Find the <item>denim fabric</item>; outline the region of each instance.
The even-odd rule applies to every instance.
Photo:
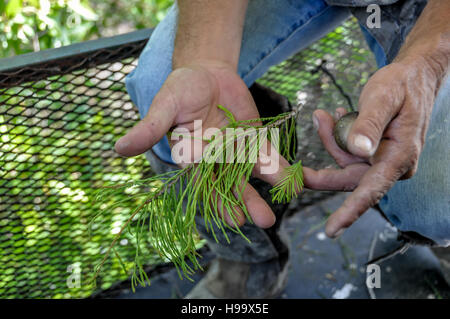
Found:
[[[414,231],[433,240],[440,245],[450,245],[450,146],[450,77],[441,87],[432,115],[425,148],[420,159],[417,175],[412,179],[398,182],[380,202],[380,206],[393,224],[399,229],[405,231]],[[329,6],[322,0],[250,0],[245,23],[238,72],[248,86],[266,72],[269,67],[285,60],[332,30],[349,16],[349,9],[344,7]],[[133,101],[138,106],[141,117],[145,116],[154,97],[171,71],[171,63],[178,10],[174,5],[166,17],[155,30],[141,56],[137,67],[126,79],[127,89]],[[374,53],[379,66],[385,65],[388,61],[382,47],[362,25],[363,32],[371,49]],[[168,163],[173,163],[170,156],[170,150],[166,137],[152,149],[159,158]]]
[[[381,68],[386,65],[388,64],[387,56],[386,55],[383,48],[382,47],[377,40],[373,37],[371,35],[367,29],[364,25],[365,24],[360,24],[360,27],[367,43],[370,49],[373,53],[375,57],[377,64],[378,67]]]
[[[397,55],[407,36],[415,24],[418,18],[427,4],[427,0],[399,0],[394,3],[387,5],[383,5],[383,3],[393,2],[389,0],[357,0],[355,1],[349,0],[355,3],[350,8],[351,12],[358,20],[361,25],[367,25],[367,20],[373,13],[370,9],[368,12],[366,6],[361,6],[365,1],[367,6],[370,3],[379,4],[380,12],[379,10],[381,27],[379,28],[367,28],[366,30],[381,46],[387,58],[388,63],[391,63]],[[348,0],[325,0],[329,3],[340,3],[340,5],[347,5]]]
[[[430,239],[443,246],[450,246],[450,76],[447,76],[441,87],[435,102],[431,117],[424,148],[420,158],[417,173],[412,179],[398,181],[383,199],[378,203],[390,221],[399,229],[406,231],[414,231]]]

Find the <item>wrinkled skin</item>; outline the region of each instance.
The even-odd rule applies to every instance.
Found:
[[[172,128],[186,128],[193,134],[199,134],[203,132],[195,132],[194,125],[194,120],[202,120],[202,127],[203,131],[209,128],[220,128],[226,125],[228,121],[223,111],[217,108],[219,104],[227,107],[234,115],[237,120],[253,119],[259,117],[258,111],[249,91],[245,84],[236,73],[233,67],[219,61],[202,61],[202,62],[185,66],[177,69],[172,72],[155,98],[146,117],[131,130],[127,135],[117,142],[116,149],[118,153],[127,156],[132,156],[143,153],[154,145]],[[245,183],[241,186],[245,188],[243,198],[250,215],[257,226],[264,228],[272,226],[275,221],[275,217],[267,203],[262,199],[251,185]],[[241,226],[245,221],[243,213],[239,210],[238,222]],[[264,181],[273,182],[274,176],[263,176]],[[192,154],[192,161],[200,156],[202,154]],[[229,215],[225,213],[225,217],[231,225]],[[285,160],[284,167],[289,164]]]
[[[322,110],[315,111],[314,116],[319,124],[319,134],[326,148],[343,170],[358,170],[359,176],[349,177],[349,186],[353,183],[355,189],[339,209],[329,218],[326,229],[326,233],[331,236],[348,227],[371,206],[375,205],[394,184],[397,180],[410,178],[415,174],[420,154],[423,148],[432,108],[439,84],[438,79],[432,69],[423,61],[417,59],[408,63],[394,63],[379,70],[369,81],[364,88],[359,101],[359,116],[352,126],[347,142],[349,153],[342,151],[330,137],[334,122],[330,115]],[[358,135],[366,136],[370,142],[367,147],[358,147]],[[338,117],[346,113],[344,109],[337,109]]]

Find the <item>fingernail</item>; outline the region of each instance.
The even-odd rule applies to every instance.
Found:
[[[354,146],[358,148],[370,156],[373,154],[373,146],[371,140],[367,137],[363,135],[358,134],[354,139]]]
[[[314,115],[312,116],[313,120],[313,124],[315,129],[318,130],[319,128],[319,122],[316,116]]]
[[[128,141],[124,140],[122,139],[124,138],[120,138],[115,144],[115,148],[119,153],[128,147],[129,143]]]
[[[335,118],[338,119],[341,117],[340,113],[337,111],[335,111]]]
[[[337,239],[344,233],[347,228],[342,228],[339,230],[333,235],[333,239]]]

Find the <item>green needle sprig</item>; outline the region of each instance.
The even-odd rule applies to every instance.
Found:
[[[191,278],[195,271],[202,268],[198,259],[197,245],[199,236],[196,226],[195,216],[200,215],[207,229],[218,242],[216,231],[221,231],[229,244],[226,230],[230,230],[241,235],[245,240],[250,241],[238,227],[237,216],[239,211],[243,212],[248,221],[253,222],[243,200],[243,192],[253,170],[257,159],[262,146],[269,141],[274,145],[279,145],[277,151],[289,161],[294,161],[296,151],[292,146],[296,137],[295,125],[300,106],[295,110],[274,117],[237,121],[232,113],[224,107],[218,106],[226,115],[230,124],[220,129],[222,133],[228,128],[234,128],[237,133],[232,136],[224,135],[224,139],[210,139],[200,161],[174,171],[153,176],[149,178],[117,185],[107,186],[98,190],[95,200],[105,204],[114,196],[131,189],[135,190],[133,197],[139,199],[141,204],[136,207],[114,238],[99,264],[95,268],[91,282],[95,285],[98,274],[112,251],[125,272],[130,273],[114,246],[125,231],[129,231],[134,237],[136,245],[134,267],[131,271],[131,280],[133,292],[137,285],[145,286],[150,283],[142,264],[146,257],[141,255],[144,247],[151,246],[162,258],[173,262],[180,277]],[[271,190],[272,200],[277,203],[288,202],[302,190],[303,184],[302,165],[300,161],[285,169],[283,179]],[[230,217],[232,226],[225,221],[222,211],[226,211]],[[124,203],[116,201],[109,209],[120,207]],[[232,145],[237,150],[229,154],[225,151]],[[90,226],[103,213],[100,211],[91,221]],[[249,127],[255,129],[255,134],[248,134]]]
[[[297,196],[297,193],[303,189],[303,170],[301,160],[289,167],[285,168],[282,180],[277,183],[270,191],[272,197],[272,201],[278,203],[286,203],[290,202],[293,198]]]

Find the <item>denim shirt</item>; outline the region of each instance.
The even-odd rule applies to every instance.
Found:
[[[428,0],[324,0],[330,5],[349,7],[352,13],[358,20],[361,26],[372,35],[384,50],[386,57],[388,63],[392,62],[398,53],[406,37],[413,27],[425,6]],[[381,15],[380,19],[381,23],[381,28],[368,28],[367,23],[367,18],[374,13],[372,11],[367,12],[367,6],[371,4],[376,4],[380,6]]]

